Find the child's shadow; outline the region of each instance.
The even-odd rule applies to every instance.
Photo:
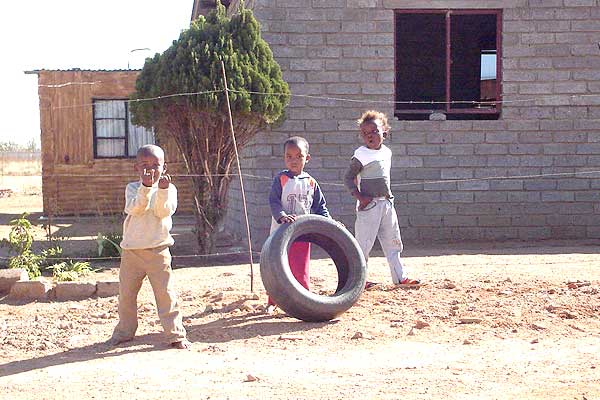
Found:
[[[287,321],[282,321],[276,316],[255,313],[231,317],[222,318],[216,321],[193,326],[187,328],[189,340],[193,342],[218,343],[261,336],[271,336],[291,332],[305,331],[318,328],[337,321],[332,321],[321,323],[309,323],[297,320]],[[164,343],[164,335],[158,332],[134,337],[133,341],[114,346],[109,345],[105,342],[97,343],[82,347],[70,349],[62,352],[25,360],[13,361],[0,365],[0,377],[8,376],[59,365],[87,361],[102,358],[117,357],[129,354],[165,350],[171,347]],[[189,316],[196,319],[204,314]]]
[[[92,344],[87,346],[70,349],[62,352],[29,359],[9,362],[5,364],[0,364],[0,377],[8,376],[39,369],[60,365],[79,362],[83,362],[95,359],[120,356],[132,353],[138,353],[164,350],[168,348],[168,345],[164,344],[163,337],[160,333],[152,333],[144,335],[138,336],[132,341],[124,343],[117,346],[112,346],[104,342]],[[147,347],[139,348],[141,344],[148,345]],[[137,346],[134,348],[129,349],[129,347]],[[113,351],[116,349],[121,349],[118,351]]]

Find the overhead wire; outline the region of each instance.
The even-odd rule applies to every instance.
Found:
[[[566,99],[585,98],[600,97],[600,94],[560,94],[542,95],[538,97],[530,97],[522,99],[483,100],[452,100],[448,101],[430,100],[396,100],[374,99],[360,99],[344,97],[326,96],[306,94],[298,94],[279,92],[269,92],[251,91],[227,88],[227,91],[234,93],[246,93],[255,95],[285,96],[342,102],[357,103],[421,105],[428,105],[426,104],[439,105],[452,104],[495,105],[541,101],[550,99]],[[216,89],[214,90],[192,92],[180,92],[166,95],[136,99],[124,99],[127,103],[135,102],[161,100],[166,98],[194,96],[222,92],[226,89]],[[38,87],[60,88],[75,85],[90,85],[111,82],[106,80],[102,81],[82,82],[66,82],[58,84],[39,84]],[[56,109],[82,107],[87,107],[94,103],[82,103],[84,104],[39,108],[42,109]],[[561,104],[553,103],[551,106],[560,106]],[[563,105],[573,105],[571,104],[562,104]]]

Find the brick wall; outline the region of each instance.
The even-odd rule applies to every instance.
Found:
[[[254,4],[254,12],[294,94],[361,99],[394,100],[394,9],[443,8],[502,8],[503,94],[505,100],[519,101],[504,103],[500,120],[466,121],[398,121],[392,118],[392,138],[386,143],[393,151],[392,184],[404,239],[419,242],[474,240],[600,238],[599,174],[567,175],[575,171],[600,170],[600,1],[588,0],[440,1],[393,0],[264,0]],[[288,110],[288,119],[280,128],[261,134],[243,153],[243,172],[267,178],[245,178],[254,246],[259,247],[267,236],[270,216],[267,200],[271,177],[283,167],[281,143],[288,136],[303,135],[310,141],[312,158],[306,168],[322,185],[332,214],[351,228],[354,222],[354,203],[341,184],[344,170],[353,151],[360,144],[354,120],[367,108],[377,108],[393,116],[391,105],[372,105],[304,97],[294,97]],[[226,229],[245,235],[238,182],[232,182]],[[568,174],[522,179],[470,180],[476,178],[544,174]]]

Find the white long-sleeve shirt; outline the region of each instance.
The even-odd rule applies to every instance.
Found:
[[[161,189],[157,186],[149,187],[144,186],[140,181],[130,183],[126,186],[125,195],[126,202],[124,210],[126,217],[123,226],[123,239],[120,245],[122,249],[147,249],[166,245],[169,246],[173,244],[174,240],[170,233],[172,226],[172,217],[177,207],[177,188],[171,183],[167,189]]]

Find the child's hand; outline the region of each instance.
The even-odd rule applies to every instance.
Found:
[[[158,187],[161,189],[166,189],[169,187],[171,180],[171,179],[170,175],[166,174],[162,174],[164,175],[161,175],[158,181]]]
[[[363,210],[373,199],[373,198],[369,196],[365,196],[359,193],[358,192],[355,196],[359,202],[358,210]]]
[[[343,227],[347,229],[347,228],[343,222],[339,220],[335,220],[335,222],[336,222]]]
[[[146,169],[144,168],[142,172],[140,177],[143,185],[149,187],[153,186],[154,182],[156,182],[156,176],[158,172],[154,169]]]
[[[296,215],[285,215],[279,219],[279,223],[293,223],[296,219]]]

